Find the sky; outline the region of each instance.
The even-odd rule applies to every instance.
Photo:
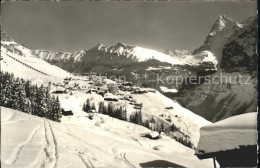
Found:
[[[107,45],[114,45],[118,42],[139,46],[160,51],[164,51],[168,49],[184,49],[192,51],[202,45],[207,35],[218,17],[222,14],[224,14],[236,21],[241,21],[251,16],[256,15],[256,1],[219,1],[215,2],[205,1],[189,2],[185,1],[157,2],[135,2],[123,1],[119,2],[91,1],[73,1],[53,2],[49,1],[35,2],[25,1],[27,2],[16,1],[18,2],[5,2],[1,4],[1,20],[2,28],[17,42],[31,49],[44,49],[54,51],[62,51],[73,52],[91,48],[100,43]]]

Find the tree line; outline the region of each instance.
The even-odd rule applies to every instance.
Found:
[[[89,99],[87,99],[83,106],[82,110],[88,113],[91,112],[99,112],[97,113],[108,115],[112,117],[117,118],[121,120],[127,121],[127,113],[126,109],[121,106],[116,108],[115,107],[112,103],[110,103],[106,106],[105,106],[103,101],[99,102],[98,109],[98,111],[96,111],[96,108],[94,103],[91,104]]]
[[[30,114],[35,115],[41,117],[45,117],[48,119],[55,121],[60,122],[61,115],[61,111],[60,104],[58,97],[52,96],[50,95],[50,91],[49,87],[42,86],[44,85],[39,86],[36,84],[32,84],[30,80],[25,80],[21,78],[15,78],[12,73],[5,72],[1,72],[0,82],[1,86],[0,105],[6,107],[21,111]]]

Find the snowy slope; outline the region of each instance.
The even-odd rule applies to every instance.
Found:
[[[48,81],[53,81],[53,82],[62,80],[64,77],[71,76],[69,73],[56,66],[52,65],[41,59],[36,55],[29,49],[15,42],[10,38],[12,40],[8,42],[8,38],[7,38],[3,38],[1,42],[1,69],[2,71],[6,71],[12,73],[14,73],[15,76],[20,77],[25,79],[29,79],[43,81],[47,82]],[[7,37],[7,33],[2,33],[1,34],[6,34],[6,37]]]
[[[144,121],[148,119],[154,118],[158,124],[163,123],[165,124],[165,127],[169,127],[173,124],[180,129],[183,134],[179,134],[179,132],[172,133],[172,135],[183,138],[183,136],[188,136],[188,140],[194,145],[192,146],[197,146],[199,139],[199,129],[205,125],[210,124],[210,122],[188,110],[179,105],[178,103],[164,96],[159,92],[157,90],[155,94],[151,92],[143,94],[131,94],[136,102],[143,104],[142,113]],[[70,117],[64,117],[61,122],[70,123],[75,123],[80,124],[85,124],[85,117],[86,113],[82,111],[82,107],[84,102],[89,98],[91,102],[95,102],[96,108],[97,110],[99,101],[104,101],[103,97],[97,94],[85,94],[81,92],[73,92],[72,96],[60,94],[58,95],[62,107],[66,109],[71,109],[74,113],[74,115]],[[129,104],[129,102],[125,100],[118,100],[120,102],[114,103],[117,107],[122,106],[126,108],[128,116],[132,113],[137,112],[133,105]],[[164,117],[159,116],[163,114],[168,117],[169,115],[173,121],[171,123],[167,122]],[[173,107],[173,109],[166,109],[166,107]],[[129,93],[125,93],[125,95],[130,95]],[[105,100],[105,106],[107,103]]]
[[[196,154],[200,154],[202,151],[206,153],[210,153],[215,152],[229,150],[234,149],[238,149],[242,146],[252,145],[256,145],[257,143],[257,113],[255,112],[253,113],[249,113],[240,115],[223,120],[216,123],[212,124],[202,127],[200,131],[201,135],[198,147],[196,150]]]
[[[103,116],[108,128],[96,127],[92,120],[85,118],[85,124],[80,126],[62,123],[53,122],[46,119],[33,116],[11,109],[1,107],[1,125],[2,131],[1,140],[2,144],[1,151],[1,163],[3,168],[16,167],[26,167],[30,168],[39,167],[75,167],[79,168],[84,167],[102,167],[106,168],[114,167],[118,168],[125,167],[140,167],[140,163],[158,160],[164,160],[179,165],[187,167],[208,167],[212,165],[212,160],[207,160],[200,161],[194,154],[194,150],[188,148],[167,137],[155,141],[140,137],[139,134],[148,131],[146,128],[115,119],[111,120],[111,117]],[[157,150],[151,149],[155,147]]]
[[[191,141],[194,146],[197,146],[199,139],[199,129],[203,126],[209,124],[210,122],[188,110],[179,105],[176,101],[174,101],[160,93],[160,92],[156,91],[156,93],[149,93],[138,95],[133,95],[134,99],[136,99],[138,103],[139,102],[143,102],[143,107],[142,112],[145,114],[151,115],[157,117],[162,114],[166,115],[167,116],[171,116],[172,120],[172,123],[178,127],[180,127],[182,132],[189,136]],[[173,107],[173,109],[166,109],[166,107]]]

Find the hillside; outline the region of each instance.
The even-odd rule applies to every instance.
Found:
[[[58,67],[50,64],[40,58],[36,55],[29,49],[17,43],[9,36],[2,29],[1,32],[1,45],[1,69],[2,71],[6,71],[12,73],[14,73],[15,76],[20,77],[24,79],[29,79],[41,82],[59,81],[63,80],[64,77],[71,76],[69,73]]]
[[[140,133],[148,131],[146,128],[139,126],[115,119],[111,123],[111,119],[104,116],[105,122],[109,129],[105,129],[95,126],[94,122],[86,118],[84,125],[79,126],[65,123],[58,123],[10,109],[1,107],[1,124],[2,132],[1,141],[6,143],[1,150],[1,161],[3,167],[79,167],[140,167],[140,164],[156,160],[167,161],[176,166],[193,167],[209,167],[211,164],[211,160],[201,161],[194,156],[194,150],[187,148],[173,140],[165,137],[157,141],[155,141],[140,137]],[[155,147],[160,150],[154,150]],[[133,125],[135,129],[133,133]]]

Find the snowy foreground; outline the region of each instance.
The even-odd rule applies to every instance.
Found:
[[[196,151],[196,154],[201,154],[201,150],[204,153],[210,153],[229,150],[235,149],[239,149],[241,146],[256,145],[257,143],[257,112],[251,112],[253,113],[248,113],[228,118],[228,119],[223,120],[216,123],[205,126],[201,128],[201,135],[198,147]]]
[[[1,151],[1,160],[3,168],[10,167],[25,167],[29,168],[44,167],[57,167],[61,168],[70,167],[121,167],[140,167],[140,164],[153,161],[160,160],[168,161],[177,166],[192,167],[212,167],[212,160],[199,160],[194,154],[194,150],[186,147],[172,139],[164,136],[158,140],[152,140],[139,136],[143,133],[149,132],[149,130],[143,127],[99,114],[95,114],[102,116],[106,125],[106,129],[101,126],[96,126],[93,121],[86,118],[86,125],[77,125],[62,123],[58,123],[21,112],[7,108],[1,107],[1,121],[2,133],[1,140],[2,144]]]

